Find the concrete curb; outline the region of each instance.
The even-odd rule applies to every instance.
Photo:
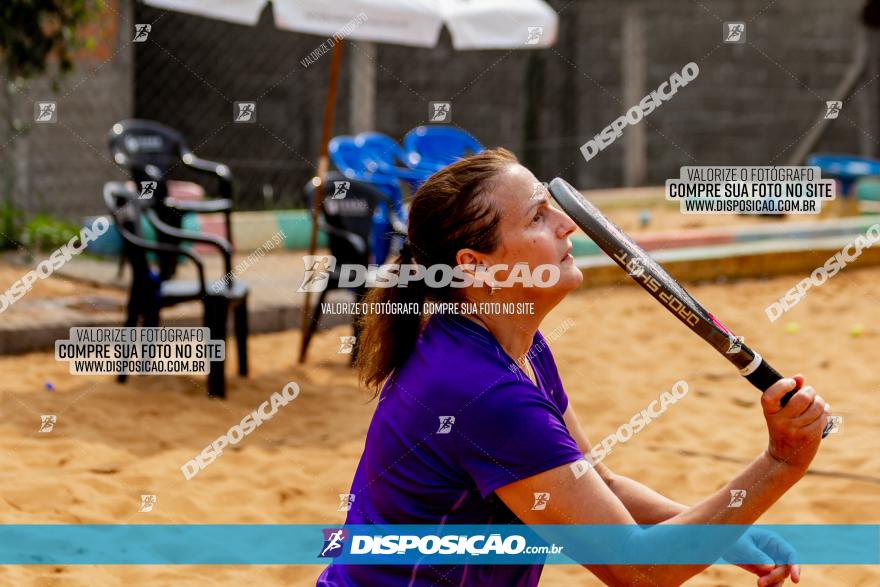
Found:
[[[746,278],[762,278],[788,274],[806,276],[854,239],[849,235],[803,240],[770,240],[678,249],[658,250],[651,255],[677,280],[690,283],[716,280],[720,277],[731,280]],[[636,284],[610,257],[603,256],[575,257],[575,263],[584,275],[584,287],[598,287],[610,285]],[[880,264],[880,245],[863,249],[856,263],[856,267],[866,267]]]
[[[124,316],[95,317],[62,324],[47,325],[39,324],[31,328],[18,328],[0,329],[0,355],[10,355],[41,351],[53,350],[56,340],[69,339],[70,327],[121,326],[124,321]],[[250,334],[261,334],[301,328],[302,308],[295,305],[283,306],[279,305],[253,308],[248,313]],[[202,326],[201,315],[186,315],[186,316],[162,318],[161,326]],[[321,330],[349,323],[349,317],[332,314],[323,316],[321,320]],[[298,348],[285,349],[293,359],[296,355]],[[235,345],[231,334],[227,339],[227,344]],[[229,333],[233,332],[230,314]]]

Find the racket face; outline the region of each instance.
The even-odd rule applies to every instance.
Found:
[[[737,364],[744,361],[747,357],[735,357],[738,353],[730,353],[732,345],[736,343],[736,337],[693,298],[676,280],[630,237],[606,217],[575,188],[559,177],[550,182],[549,191],[561,208],[593,241],[638,283],[666,307],[672,313],[706,341]]]

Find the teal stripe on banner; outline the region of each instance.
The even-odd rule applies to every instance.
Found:
[[[661,564],[764,563],[768,562],[811,564],[880,564],[880,525],[767,525],[761,526],[693,525],[624,526],[598,525],[528,526],[517,525],[473,526],[378,525],[374,526],[278,525],[4,525],[0,526],[0,564],[137,564],[141,565],[210,564],[329,564]]]

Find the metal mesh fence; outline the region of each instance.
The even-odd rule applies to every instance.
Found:
[[[366,130],[353,123],[352,105],[371,80],[357,65],[375,61],[375,109],[372,127],[399,140],[413,127],[427,123],[429,101],[450,101],[453,124],[470,132],[485,145],[510,147],[542,180],[561,175],[581,189],[624,185],[624,140],[616,142],[587,164],[579,147],[631,107],[623,85],[630,43],[623,43],[626,7],[638,4],[643,10],[643,24],[639,36],[645,56],[643,88],[649,92],[691,60],[700,64],[700,77],[644,121],[646,167],[639,183],[655,185],[678,175],[679,165],[761,165],[783,163],[793,144],[807,132],[853,58],[853,42],[862,0],[845,0],[831,6],[819,0],[809,0],[796,7],[759,0],[706,2],[705,9],[671,0],[639,2],[551,0],[560,17],[558,42],[544,50],[454,51],[446,31],[436,48],[424,49],[378,44],[372,50],[346,41],[337,99],[334,135]],[[55,94],[44,81],[32,82],[16,108],[22,120],[32,120],[34,101],[45,97],[58,101],[58,124],[31,125],[25,139],[3,154],[14,158],[19,172],[18,204],[30,211],[45,210],[73,218],[101,212],[100,185],[125,176],[109,158],[106,134],[115,121],[133,117],[157,120],[180,131],[198,156],[228,164],[237,180],[237,210],[277,209],[303,206],[302,187],[316,171],[331,55],[320,55],[313,63],[303,62],[326,39],[277,29],[267,7],[256,26],[245,26],[153,8],[131,0],[110,0],[98,26],[101,50],[78,61],[76,70]],[[876,43],[871,41],[872,62],[853,101],[844,104],[840,122],[830,126],[816,150],[873,153],[878,145]],[[747,14],[748,44],[722,44],[722,21]],[[239,101],[256,103],[256,122],[244,124],[233,122],[233,107]],[[146,39],[134,43],[135,24],[152,27]],[[793,35],[775,35],[780,26],[798,31]],[[177,178],[195,179],[178,168]]]
[[[148,41],[136,44],[134,79],[136,89],[134,111],[135,117],[158,120],[180,131],[199,156],[225,163],[232,169],[238,185],[237,208],[259,209],[302,205],[301,194],[303,183],[314,174],[320,138],[320,127],[327,67],[304,68],[299,61],[316,45],[316,37],[293,34],[275,29],[267,10],[256,27],[239,26],[176,13],[168,13],[138,4],[137,16],[138,22],[155,22]],[[251,123],[234,123],[234,102],[256,102],[255,121]]]
[[[630,108],[623,83],[629,55],[624,44],[626,7],[640,4],[643,24],[638,34],[646,57],[643,85],[647,93],[691,60],[700,63],[701,78],[645,120],[646,170],[639,183],[660,184],[685,164],[781,164],[791,144],[808,129],[852,58],[853,35],[861,5],[857,0],[842,2],[833,10],[817,2],[798,14],[784,7],[764,8],[763,2],[713,2],[704,12],[665,1],[657,3],[552,1],[561,18],[558,44],[546,50],[454,51],[445,31],[437,48],[423,49],[380,44],[364,59],[360,45],[346,42],[333,134],[354,133],[351,109],[365,79],[355,68],[375,59],[375,128],[400,140],[409,129],[428,122],[428,102],[438,100],[452,102],[452,124],[466,129],[486,145],[512,148],[542,180],[563,174],[579,187],[611,187],[623,185],[624,163],[622,139],[587,165],[578,147]],[[149,42],[135,46],[135,112],[138,117],[155,118],[182,130],[200,155],[228,163],[240,180],[240,206],[251,209],[302,205],[301,186],[314,172],[319,149],[330,53],[305,66],[300,62],[326,39],[275,29],[268,9],[254,28],[136,6],[137,21],[155,23]],[[864,137],[876,123],[876,94],[868,90],[847,112],[852,123],[829,129],[820,147],[853,152],[871,150],[878,141]],[[721,20],[738,14],[759,14],[748,22],[751,45],[723,45]],[[257,101],[257,123],[248,125],[231,123],[232,101]],[[797,27],[800,35],[773,36],[775,26]],[[813,16],[823,19],[817,28]]]

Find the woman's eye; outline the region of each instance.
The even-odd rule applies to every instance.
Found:
[[[532,219],[532,221],[533,223],[539,221],[542,217],[544,212],[540,211],[536,213],[536,214]]]

